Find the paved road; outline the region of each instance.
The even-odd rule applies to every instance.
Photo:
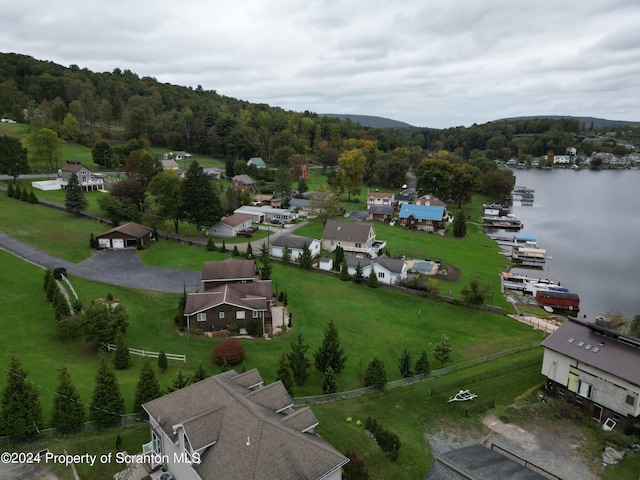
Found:
[[[150,267],[145,265],[138,259],[136,250],[117,250],[97,251],[88,259],[78,264],[72,263],[49,254],[0,231],[0,248],[43,268],[51,268],[64,267],[70,275],[76,276],[110,284],[155,291],[181,293],[185,287],[188,292],[195,292],[201,278],[201,272],[195,271]]]

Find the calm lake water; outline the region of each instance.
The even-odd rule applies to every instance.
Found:
[[[580,296],[580,317],[584,314],[589,318],[612,312],[619,312],[629,319],[640,312],[640,188],[640,170],[591,171],[587,170],[515,170],[516,185],[535,189],[534,206],[524,206],[516,199],[511,210],[524,224],[521,233],[536,234],[539,248],[544,248],[552,259],[547,260],[544,271],[536,270],[518,270],[528,275],[545,277],[558,282]]]

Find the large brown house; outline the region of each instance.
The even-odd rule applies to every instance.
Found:
[[[258,280],[255,275],[256,269],[254,260],[238,260],[231,258],[220,262],[206,262],[203,267],[202,279],[198,292],[187,295],[187,299],[184,314],[188,330],[198,329],[203,331],[212,332],[228,329],[231,324],[240,330],[247,330],[252,322],[257,323],[265,334],[272,334],[272,313],[273,293],[271,280]]]

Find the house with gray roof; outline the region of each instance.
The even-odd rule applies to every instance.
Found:
[[[208,236],[228,238],[232,238],[237,236],[239,232],[247,231],[251,229],[252,225],[252,217],[244,214],[237,213],[230,216],[221,218],[216,224],[211,227],[209,227],[206,233]]]
[[[343,248],[346,255],[363,257],[368,256],[375,259],[384,248],[387,242],[376,240],[375,230],[372,224],[361,222],[351,222],[335,220],[328,220],[323,231],[322,240],[322,247],[324,250],[333,251],[339,246]]]
[[[264,160],[260,157],[252,157],[247,161],[247,165],[249,166],[253,165],[257,168],[262,169],[266,168],[266,164]]]
[[[379,283],[392,285],[396,284],[402,279],[406,278],[407,274],[407,263],[402,259],[395,259],[385,255],[380,255],[373,259],[352,257],[344,257],[347,264],[349,275],[354,276],[358,265],[362,268],[362,273],[364,277],[369,277],[372,267],[374,271]]]
[[[238,374],[234,369],[211,377],[144,404],[143,408],[149,414],[150,441],[142,447],[151,469],[163,468],[174,478],[185,480],[251,480],[312,479],[341,480],[343,467],[349,460],[314,432],[318,421],[309,406],[294,410],[293,401],[280,381],[265,386],[257,369]]]
[[[388,223],[395,219],[395,207],[391,205],[383,205],[373,204],[368,206],[368,220],[373,220]]]
[[[541,343],[544,348],[542,372],[547,378],[546,388],[549,395],[560,398],[577,405],[586,410],[594,420],[602,424],[605,430],[616,428],[624,433],[640,423],[640,339],[611,330],[610,320],[599,318],[591,323],[570,317],[556,331]]]
[[[285,245],[289,249],[292,261],[297,261],[302,254],[302,251],[305,245],[308,247],[311,253],[312,257],[316,257],[320,255],[320,241],[312,238],[293,235],[281,235],[271,243],[270,252],[271,256],[278,258],[282,258]]]
[[[258,189],[257,183],[246,174],[237,175],[232,178],[232,188],[238,190],[243,191],[248,188],[252,193],[256,193]]]

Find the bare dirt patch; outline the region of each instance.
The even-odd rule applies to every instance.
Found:
[[[482,418],[482,427],[472,427],[444,419],[437,420],[433,428],[424,435],[430,443],[434,457],[447,451],[478,443],[488,446],[494,444],[564,479],[596,480],[600,477],[594,473],[598,466],[584,456],[580,450],[587,439],[579,428],[565,424],[540,425],[533,422],[517,425],[504,422],[493,413]]]

